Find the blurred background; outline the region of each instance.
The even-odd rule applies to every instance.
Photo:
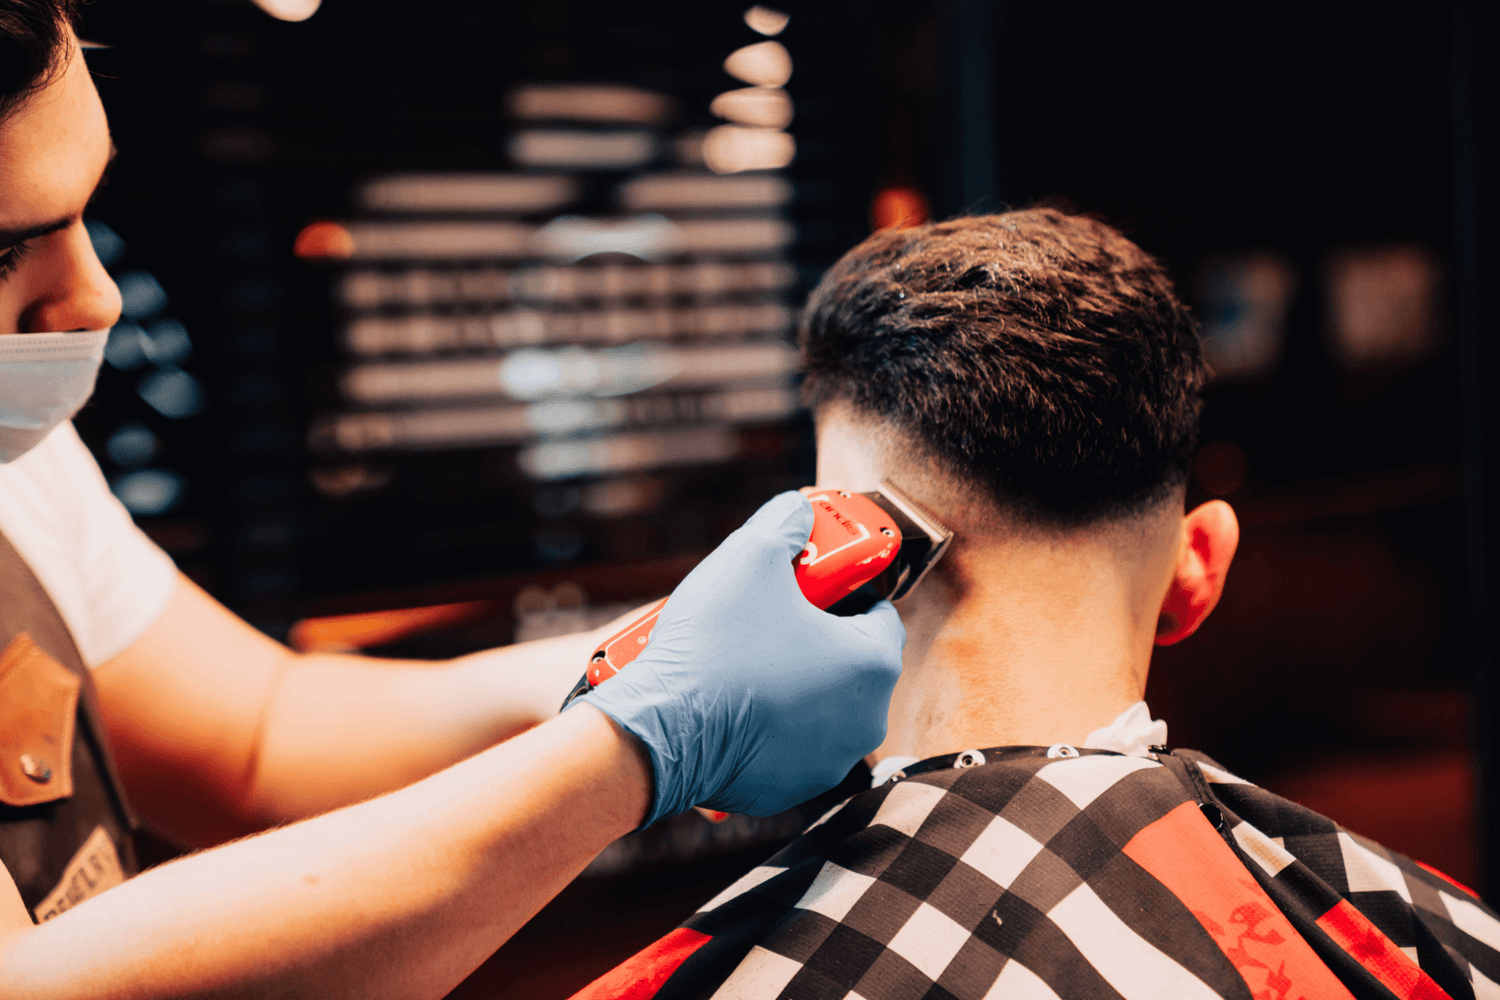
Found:
[[[1201,318],[1215,372],[1189,499],[1227,498],[1239,512],[1245,537],[1221,607],[1198,636],[1157,656],[1149,696],[1173,740],[1496,897],[1491,585],[1494,528],[1486,523],[1493,430],[1486,306],[1489,222],[1493,13],[1477,5],[1159,6],[996,0],[818,0],[762,6],[719,0],[363,0],[101,0],[85,7],[83,33],[121,152],[90,229],[126,300],[96,397],[77,422],[120,498],[189,576],[267,633],[298,647],[433,658],[595,626],[669,588],[768,495],[812,480],[812,430],[795,394],[794,311],[825,268],[874,228],[1047,201],[1105,217],[1167,263]],[[454,996],[565,997],[667,929],[798,829],[804,814],[710,825],[692,814],[620,842]]]

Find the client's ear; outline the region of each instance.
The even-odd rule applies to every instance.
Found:
[[[1182,522],[1180,551],[1174,575],[1162,604],[1157,629],[1156,644],[1169,645],[1180,641],[1195,632],[1216,605],[1223,591],[1226,575],[1238,544],[1239,526],[1232,508],[1222,500],[1213,500],[1203,504],[1186,514]]]

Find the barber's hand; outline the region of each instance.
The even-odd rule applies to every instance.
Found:
[[[840,782],[858,759],[875,749],[884,738],[890,697],[900,671],[905,631],[891,602],[882,600],[864,615],[842,618],[820,611],[807,600],[796,583],[793,563],[810,536],[814,517],[807,498],[792,491],[773,498],[691,572],[671,596],[643,653],[621,672],[580,699],[605,713],[646,745],[653,761],[655,796],[643,826],[698,805],[733,812],[767,816],[807,800]]]

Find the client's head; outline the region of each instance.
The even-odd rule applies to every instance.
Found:
[[[1142,687],[1152,641],[1176,641],[1193,631],[1216,602],[1237,535],[1232,512],[1220,502],[1183,514],[1185,482],[1197,439],[1200,393],[1207,377],[1195,322],[1158,262],[1115,230],[1092,219],[1039,208],[875,233],[830,269],[808,301],[800,336],[805,368],[804,392],[818,419],[819,483],[863,490],[888,477],[956,529],[956,542],[940,571],[903,604],[917,657],[944,641],[944,629],[968,607],[987,618],[1028,608],[1065,625],[1058,639],[1091,631],[1068,619],[1068,608],[1094,622],[1112,615],[1112,639],[1094,634],[1089,647],[1065,655],[1096,661],[1079,667],[1120,674]],[[1044,641],[1030,634],[1028,649]]]

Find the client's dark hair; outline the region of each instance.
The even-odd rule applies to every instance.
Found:
[[[1121,234],[1101,222],[1048,209],[1033,209],[878,232],[845,255],[824,277],[811,296],[799,331],[805,366],[804,395],[812,407],[840,399],[909,433],[949,473],[981,487],[1003,508],[1033,523],[1054,526],[1080,525],[1141,511],[1165,498],[1184,481],[1197,439],[1201,389],[1207,376],[1195,320],[1176,296],[1163,266]]]
[[[62,65],[70,29],[76,21],[77,0],[0,0],[0,123],[4,122],[29,96],[47,85]]]

